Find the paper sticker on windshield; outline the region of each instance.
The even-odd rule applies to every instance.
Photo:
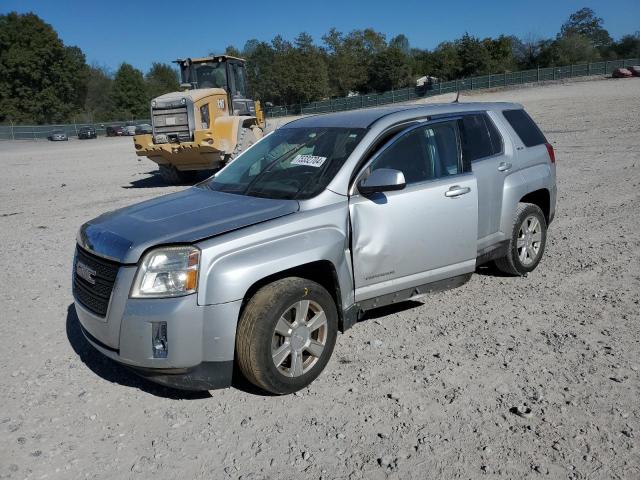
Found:
[[[310,155],[297,155],[291,162],[292,165],[312,166],[318,168],[322,166],[325,161],[326,161],[327,157],[318,156]]]

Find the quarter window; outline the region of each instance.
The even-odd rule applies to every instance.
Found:
[[[507,110],[503,111],[503,115],[520,138],[526,147],[532,147],[538,145],[547,143],[543,134],[535,123],[523,109],[519,109],[515,110]]]
[[[375,159],[369,168],[370,172],[382,168],[388,168],[403,171],[407,185],[461,173],[461,169],[455,123],[447,122],[415,128],[406,133],[387,148]]]
[[[472,162],[484,158],[498,154],[502,151],[502,139],[498,131],[491,120],[484,114],[473,114],[471,115],[466,115],[459,121],[462,155],[465,162]]]

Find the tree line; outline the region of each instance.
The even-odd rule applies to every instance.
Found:
[[[640,57],[640,31],[614,40],[604,27],[603,22],[590,8],[582,8],[571,15],[554,38],[501,36],[481,39],[467,33],[458,39],[442,42],[432,50],[412,47],[407,37],[401,34],[389,39],[382,33],[372,29],[356,30],[346,33],[331,29],[317,44],[308,33],[302,32],[290,42],[278,34],[269,42],[249,39],[241,50],[229,45],[225,53],[245,58],[252,92],[256,99],[277,105],[304,103],[328,98],[384,91],[414,86],[417,78],[426,75],[434,76],[443,81],[487,74],[592,61]],[[0,123],[51,123],[73,121],[106,121],[148,117],[150,98],[179,89],[178,73],[171,64],[155,63],[146,74],[125,62],[114,73],[100,66],[86,64],[85,54],[77,47],[64,45],[55,30],[34,14],[9,13],[0,17]]]

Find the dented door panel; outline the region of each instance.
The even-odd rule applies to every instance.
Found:
[[[473,174],[466,174],[412,185],[402,190],[367,197],[357,194],[350,199],[350,216],[353,235],[352,242],[355,299],[358,301],[410,287],[474,271],[475,265],[477,233],[477,184]],[[470,189],[468,193],[453,198],[444,195],[453,186]]]

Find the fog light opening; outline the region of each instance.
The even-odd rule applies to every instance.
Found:
[[[153,358],[167,358],[168,353],[167,322],[152,322],[152,344]]]

